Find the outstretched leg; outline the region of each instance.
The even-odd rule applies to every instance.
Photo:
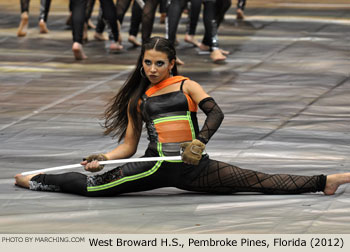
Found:
[[[333,194],[339,186],[339,185],[350,182],[350,173],[339,174],[326,176],[322,175],[314,176],[304,176],[285,174],[270,174],[244,169],[222,162],[209,159],[206,165],[201,170],[200,174],[191,182],[179,188],[193,191],[230,194],[237,192],[259,192],[269,194],[294,194],[323,191],[327,195]]]
[[[335,174],[329,175],[327,176],[327,180],[325,188],[323,192],[327,195],[333,195],[341,184],[350,183],[350,173],[343,173],[341,174]]]
[[[29,188],[29,181],[35,176],[39,174],[33,174],[25,176],[20,174],[16,174],[18,175],[15,175],[15,185],[25,188]]]
[[[76,194],[82,195],[86,195],[86,186],[87,176],[83,174],[75,172],[69,172],[67,173],[59,174],[53,175],[55,174],[34,174],[26,176],[19,174],[15,175],[15,185],[33,190],[40,191],[54,191],[59,192],[59,191]]]
[[[59,174],[41,174],[24,176],[20,174],[15,176],[15,185],[37,191],[46,191],[61,192],[93,197],[100,196],[115,196],[124,193],[150,190],[166,186],[171,186],[170,182],[176,173],[176,169],[172,169],[162,168],[163,161],[150,161],[148,162],[144,162],[128,163],[124,165],[102,173],[93,174],[88,176],[84,174],[76,172],[70,172]]]

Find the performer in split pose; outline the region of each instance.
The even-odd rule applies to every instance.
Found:
[[[168,40],[160,37],[153,37],[143,43],[141,51],[136,67],[112,101],[105,112],[105,134],[109,134],[119,137],[119,142],[124,141],[109,153],[89,155],[81,164],[85,166],[85,170],[93,172],[99,171],[104,167],[97,161],[113,159],[121,159],[131,157],[136,151],[141,134],[142,127],[144,122],[148,132],[149,144],[144,157],[179,156],[181,150],[182,161],[156,161],[128,163],[103,173],[88,175],[76,172],[71,172],[60,174],[37,174],[25,176],[19,174],[14,177],[16,185],[39,191],[58,191],[88,196],[114,196],[122,193],[142,191],[165,187],[176,187],[185,190],[215,194],[231,194],[237,192],[258,192],[270,194],[294,194],[314,192],[320,191],[327,195],[334,194],[339,186],[350,181],[350,173],[323,175],[305,176],[286,174],[269,174],[240,168],[230,164],[210,159],[205,150],[205,146],[219,127],[224,117],[223,113],[213,98],[208,95],[198,83],[185,77],[178,75],[176,64],[176,53],[172,43]],[[207,115],[203,126],[199,127],[196,115],[198,107]]]

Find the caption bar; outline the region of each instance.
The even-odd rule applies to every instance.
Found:
[[[0,236],[0,250],[7,249],[26,249],[26,251],[43,251],[49,248],[51,252],[56,251],[52,249],[84,249],[84,251],[99,251],[99,249],[105,251],[109,248],[124,248],[118,251],[147,251],[148,248],[154,251],[163,251],[167,249],[171,249],[171,251],[192,251],[190,252],[212,250],[214,248],[220,251],[227,251],[233,248],[240,248],[240,250],[259,251],[263,250],[270,251],[293,250],[298,249],[298,251],[310,251],[310,249],[323,250],[327,251],[344,250],[348,251],[350,239],[350,235],[346,234],[333,235],[315,234],[274,235],[270,234],[262,235],[239,235],[233,234],[219,235],[215,234],[211,235],[183,234],[164,235],[160,234],[130,234],[126,235],[110,234],[100,234],[56,235],[44,235],[26,234],[16,235],[6,234]]]

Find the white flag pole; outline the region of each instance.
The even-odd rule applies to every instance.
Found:
[[[118,164],[134,162],[138,162],[159,161],[174,161],[181,160],[181,156],[169,156],[165,157],[151,157],[137,158],[121,159],[115,160],[99,161],[99,163],[103,165],[112,164]],[[39,173],[55,171],[76,168],[80,168],[85,167],[80,164],[73,164],[71,165],[60,166],[56,167],[48,168],[37,170],[30,171],[21,173],[21,175],[27,175]]]

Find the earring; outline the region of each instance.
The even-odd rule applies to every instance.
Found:
[[[144,70],[143,65],[140,69],[140,74],[143,78],[147,78],[146,77],[144,73]]]

